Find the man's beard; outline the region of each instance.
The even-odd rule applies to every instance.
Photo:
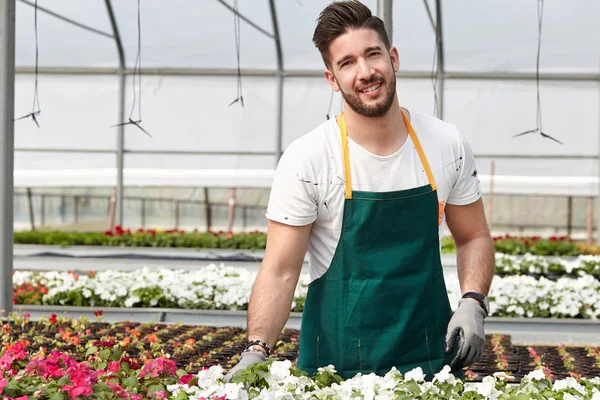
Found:
[[[385,84],[382,96],[375,104],[367,104],[360,99],[359,95],[352,93],[345,93],[340,87],[340,92],[348,105],[352,110],[360,115],[371,118],[377,118],[382,117],[387,114],[393,103],[396,95],[396,78],[393,73],[391,80]],[[366,84],[377,82],[381,82],[381,80],[373,76]]]

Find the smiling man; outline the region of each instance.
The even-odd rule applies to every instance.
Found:
[[[487,296],[494,272],[494,252],[481,198],[474,157],[469,145],[457,127],[430,116],[421,114],[400,106],[395,77],[400,65],[398,50],[389,43],[383,22],[358,1],[334,2],[322,11],[312,38],[325,63],[325,77],[333,89],[341,93],[344,100],[344,111],[293,142],[286,150],[277,167],[268,207],[268,240],[264,258],[251,295],[248,314],[248,343],[239,363],[229,373],[226,378],[268,357],[288,317],[305,255],[309,254],[310,283],[302,317],[298,367],[311,374],[332,363],[343,378],[350,378],[358,372],[384,374],[394,366],[403,373],[420,366],[430,379],[447,364],[456,375],[481,357],[485,341],[484,321],[489,311]],[[455,311],[451,310],[441,264],[440,247],[444,218],[457,244],[458,275],[462,296]]]

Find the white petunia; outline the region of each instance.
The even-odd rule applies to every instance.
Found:
[[[425,380],[425,375],[421,367],[418,367],[414,369],[405,373],[404,376],[405,380],[413,380],[417,382],[421,382]]]

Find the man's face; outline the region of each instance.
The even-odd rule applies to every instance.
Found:
[[[366,117],[382,117],[388,112],[396,96],[396,81],[395,74],[399,66],[397,51],[394,47],[388,51],[378,35],[373,29],[362,29],[350,30],[337,38],[332,42],[329,49],[331,67],[324,73],[335,91],[340,91],[349,107],[357,113]]]

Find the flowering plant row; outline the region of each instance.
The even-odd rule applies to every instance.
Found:
[[[587,274],[595,276],[600,280],[600,256],[594,255],[580,255],[573,259],[569,259],[561,257],[549,257],[533,255],[529,253],[519,256],[496,253],[496,273],[502,275],[525,275],[553,277],[567,276],[572,277],[582,276]]]
[[[246,310],[256,273],[243,268],[212,264],[194,271],[163,269],[153,270],[146,268],[133,272],[127,272],[110,270],[86,275],[78,275],[71,272],[40,272],[16,271],[13,278],[16,304],[27,304],[116,307],[151,307],[197,309]],[[528,276],[495,277],[489,296],[492,316],[523,317],[591,318],[596,320],[600,315],[600,281],[589,275],[583,275],[575,279],[563,278],[553,281],[542,277],[538,279]],[[292,304],[292,311],[302,311],[309,281],[309,274],[302,274]],[[458,279],[447,279],[449,297],[453,308],[458,301],[460,293]]]
[[[481,383],[466,383],[452,375],[448,366],[428,379],[420,367],[402,374],[394,368],[384,376],[360,373],[350,379],[342,380],[332,365],[320,368],[312,377],[294,367],[291,361],[273,358],[257,364],[234,376],[231,382],[223,383],[224,369],[220,366],[212,366],[192,375],[178,368],[167,354],[145,359],[143,365],[134,362],[118,344],[89,341],[83,350],[85,361],[80,361],[57,350],[48,351],[44,348],[30,352],[26,350],[27,343],[19,342],[5,345],[0,360],[0,393],[7,399],[25,400],[30,398],[75,400],[81,398],[142,400],[147,399],[205,400],[246,399],[497,399],[600,399],[600,378],[568,378],[551,381],[541,368],[530,372],[517,384],[510,385],[511,376],[503,372],[484,377]]]
[[[575,398],[598,399],[599,352],[597,347],[532,347],[514,346],[508,336],[488,335],[482,360],[471,367],[474,371],[466,371],[464,380],[460,381],[445,370],[434,376],[426,376],[418,368],[403,375],[393,371],[384,377],[363,375],[344,381],[337,376],[332,366],[323,368],[311,378],[295,368],[299,331],[283,330],[274,349],[274,357],[246,371],[227,384],[222,381],[224,371],[235,365],[247,339],[243,329],[126,322],[112,324],[92,322],[82,316],[76,320],[54,315],[35,321],[13,313],[0,325],[0,337],[4,343],[0,350],[0,393],[7,399],[43,398],[62,399],[90,398],[103,399],[167,399],[324,398],[332,399],[353,398],[376,399],[401,398],[478,398]],[[478,379],[483,383],[474,386],[469,382]],[[505,382],[514,382],[511,388]]]
[[[186,395],[188,399],[382,399],[591,399],[596,400],[600,399],[600,377],[589,379],[583,378],[578,380],[573,377],[552,381],[546,377],[541,369],[535,370],[523,378],[519,384],[510,385],[511,377],[501,372],[485,377],[481,383],[465,383],[451,374],[449,365],[425,381],[426,376],[420,367],[402,374],[394,368],[384,376],[377,376],[373,374],[358,374],[351,379],[343,380],[336,374],[335,366],[320,367],[314,376],[309,378],[303,372],[293,368],[290,361],[269,360],[262,363],[256,364],[234,378],[228,383],[223,383],[223,369],[217,365],[198,373],[194,380],[185,384],[179,383],[166,387],[175,396]]]
[[[246,249],[250,250],[265,249],[266,243],[266,234],[260,232],[238,233],[230,233],[221,231],[200,232],[196,230],[189,232],[177,229],[162,231],[151,229],[138,229],[134,231],[117,226],[114,231],[98,232],[70,232],[48,231],[23,231],[14,233],[14,244],[23,244],[56,245],[65,247],[82,245],[93,246],[142,247],[196,248]]]
[[[27,231],[14,232],[14,244],[30,244],[72,246],[84,245],[89,246],[151,247],[188,248],[210,248],[264,250],[266,246],[266,233],[258,231],[243,233],[236,233],[220,231],[201,232],[197,230],[187,231],[179,229],[162,230],[150,229],[132,229],[116,226],[114,230],[102,232]],[[575,242],[564,236],[543,238],[537,236],[527,237],[515,237],[508,235],[493,237],[495,250],[499,253],[518,255],[529,253],[537,255],[573,256],[581,254],[600,254],[600,249]],[[451,237],[444,237],[442,241],[442,253],[456,253],[456,245]]]

